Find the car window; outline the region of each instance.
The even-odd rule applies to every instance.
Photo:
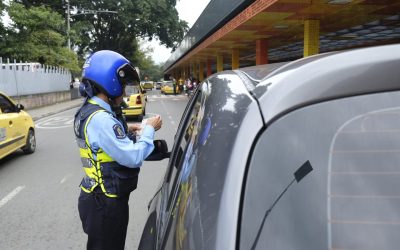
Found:
[[[126,86],[125,89],[126,95],[138,94],[142,92],[141,91],[138,86]]]
[[[265,223],[260,232],[256,249],[397,249],[400,243],[400,163],[400,92],[389,92],[341,99],[317,104],[293,111],[274,122],[263,132],[255,146],[249,166],[244,195],[242,219],[240,227],[240,249],[251,249],[255,241],[264,216]],[[294,174],[305,161],[309,161],[314,169],[299,182],[294,181]]]
[[[183,163],[186,159],[188,154],[190,154],[193,148],[193,144],[195,139],[195,128],[196,130],[198,125],[199,119],[199,114],[201,103],[201,90],[193,100],[190,106],[190,109],[186,110],[187,114],[185,118],[185,121],[181,121],[178,131],[182,131],[179,138],[176,142],[173,155],[175,155],[171,162],[167,179],[167,181],[169,184],[169,193],[171,194],[174,184],[176,181],[177,175]]]
[[[15,105],[8,100],[7,98],[2,95],[0,95],[0,109],[2,113],[9,113],[16,112]]]
[[[171,87],[173,87],[173,82],[171,81],[165,81],[164,80],[163,85]]]
[[[173,242],[170,240],[171,234],[167,234],[168,238],[163,238],[164,233],[175,229],[169,229],[172,227],[176,227],[176,220],[172,218],[177,214],[176,209],[180,209],[178,204],[186,204],[185,200],[189,197],[187,192],[190,192],[188,182],[190,170],[196,162],[197,154],[197,142],[199,135],[198,131],[200,129],[203,117],[205,96],[203,91],[200,88],[191,99],[182,117],[182,119],[178,127],[178,133],[175,137],[175,143],[172,152],[169,164],[164,185],[165,191],[163,197],[162,205],[165,210],[165,217],[161,218],[161,225],[160,238],[161,248],[169,248],[164,246]]]

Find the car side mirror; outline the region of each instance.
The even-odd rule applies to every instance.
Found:
[[[19,111],[24,110],[24,106],[22,104],[18,104],[16,105],[17,111],[17,112],[21,112]]]
[[[146,161],[159,161],[170,157],[171,152],[168,152],[168,148],[167,144],[165,140],[154,140],[154,145],[155,147],[153,151],[145,160]]]

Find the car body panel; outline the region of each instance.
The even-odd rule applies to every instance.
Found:
[[[123,98],[125,103],[126,103],[126,107],[124,107],[122,111],[125,116],[128,117],[137,117],[145,115],[146,101],[146,93],[142,90],[140,86],[127,86],[126,89],[127,96]],[[140,102],[137,101],[140,100]]]
[[[32,117],[26,112],[22,110],[17,111],[16,105],[11,99],[3,93],[0,93],[0,155],[0,159],[19,149],[26,145],[27,141],[27,137],[30,129],[34,130],[34,123]]]
[[[316,203],[307,196],[327,194],[326,190],[309,184],[315,177],[306,176],[304,182],[296,183],[293,174],[313,154],[312,163],[315,167],[314,175],[321,174],[330,165],[318,160],[320,149],[318,142],[323,142],[328,153],[333,151],[335,145],[351,145],[361,132],[351,130],[343,132],[345,140],[337,144],[333,143],[335,139],[321,140],[328,132],[335,138],[339,138],[341,129],[327,130],[329,124],[321,125],[335,117],[330,112],[346,118],[346,113],[354,108],[368,112],[367,106],[374,106],[374,102],[364,98],[378,98],[383,104],[376,109],[385,109],[387,122],[376,123],[376,117],[372,120],[364,119],[362,111],[359,117],[348,117],[357,121],[356,126],[366,130],[371,126],[384,130],[378,144],[395,149],[400,147],[397,122],[400,112],[400,82],[400,45],[385,46],[344,52],[323,54],[280,65],[265,65],[216,73],[203,81],[189,102],[177,131],[166,175],[159,190],[150,204],[151,219],[145,227],[156,230],[152,237],[144,231],[139,249],[146,249],[145,239],[149,239],[157,249],[249,249],[256,241],[257,233],[265,212],[267,216],[273,213],[271,224],[265,226],[266,231],[260,231],[261,238],[257,249],[295,249],[299,246],[312,250],[314,245],[341,249],[341,245],[327,244],[337,239],[328,232],[339,232],[341,227],[327,226],[327,212],[313,216],[317,208],[308,206]],[[383,207],[400,218],[399,208],[389,202]],[[315,229],[310,226],[302,227],[308,220],[319,224],[325,229],[312,233]],[[282,198],[278,205],[298,201],[295,206],[287,205],[283,208],[272,210],[276,200]],[[391,178],[383,187],[389,190],[400,190],[387,188],[394,183],[400,183],[397,176]],[[327,197],[322,199],[323,206],[317,211],[328,211]],[[398,157],[393,157],[391,168],[398,166]],[[362,143],[364,139],[360,137],[359,144],[365,148],[373,143]],[[348,234],[357,239],[363,239],[362,235],[351,234],[351,229]],[[295,187],[282,197],[292,183]],[[300,216],[289,217],[301,211],[305,213]],[[277,240],[265,241],[265,235]],[[268,176],[267,168],[276,171]],[[291,226],[291,222],[298,222],[298,226]],[[366,131],[374,136],[377,131]],[[326,187],[328,178],[322,178]],[[387,145],[385,138],[392,139]],[[315,234],[320,238],[313,241]],[[302,134],[302,127],[308,131]],[[367,225],[375,225],[376,220]],[[297,189],[305,191],[298,194]],[[396,108],[396,112],[392,112],[391,108]],[[300,194],[306,196],[300,200]],[[337,148],[342,151],[348,148]],[[364,105],[358,100],[364,100]],[[298,241],[298,245],[291,244]]]
[[[257,96],[260,101],[260,105],[265,119],[267,123],[280,114],[291,111],[296,108],[314,103],[336,98],[378,92],[396,90],[399,88],[399,80],[397,72],[400,67],[400,62],[398,58],[400,51],[399,45],[387,45],[383,46],[352,50],[339,53],[330,53],[318,55],[310,58],[301,59],[292,63],[287,64],[257,85],[253,92]],[[331,67],[335,64],[335,68]]]

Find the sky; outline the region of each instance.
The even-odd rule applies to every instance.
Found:
[[[177,0],[176,8],[178,12],[180,20],[185,20],[188,24],[189,28],[191,28],[203,11],[210,1],[211,0]],[[171,54],[171,49],[167,49],[165,46],[159,45],[159,42],[153,38],[153,41],[145,43],[145,46],[151,46],[154,50],[152,56],[153,61],[158,64],[163,63],[167,61]]]

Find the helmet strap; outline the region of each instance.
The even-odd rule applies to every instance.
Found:
[[[115,101],[115,99],[109,98],[109,103],[113,112],[115,113],[116,117],[122,124],[126,133],[128,133],[128,127],[125,119],[122,112],[122,108],[121,105],[117,105]]]

